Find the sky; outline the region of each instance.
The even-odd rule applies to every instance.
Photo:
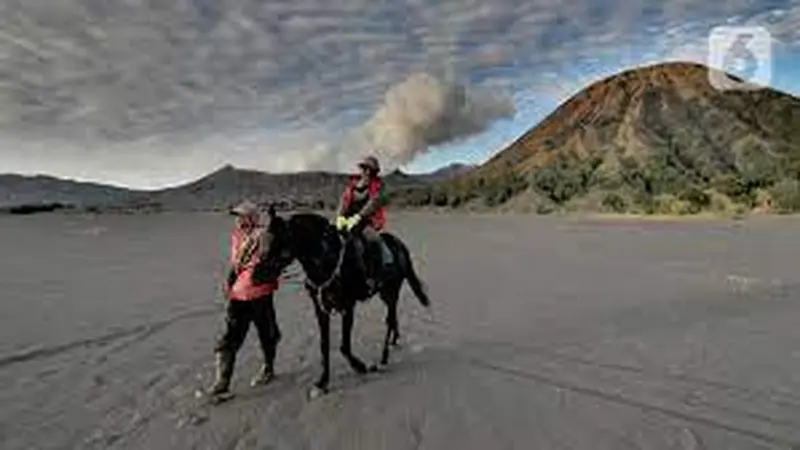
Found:
[[[417,173],[454,162],[480,163],[509,144],[585,85],[630,67],[670,60],[708,62],[707,36],[718,25],[762,26],[773,37],[772,87],[800,95],[800,0],[470,0],[279,0],[0,0],[0,173],[45,174],[151,190],[192,180],[226,164],[272,172],[307,170],[351,171],[356,160],[369,153],[379,156],[385,166]]]

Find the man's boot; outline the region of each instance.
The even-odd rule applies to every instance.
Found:
[[[233,371],[234,361],[233,356],[226,352],[217,352],[215,355],[216,370],[215,381],[208,393],[212,396],[217,396],[229,393],[230,384]]]
[[[252,379],[250,385],[254,387],[268,384],[273,379],[274,375],[273,369],[270,365],[266,364],[262,364],[257,373]]]
[[[268,384],[274,378],[274,361],[276,352],[275,348],[261,348],[264,355],[264,363],[260,366],[259,370],[251,380],[250,387],[254,387]]]

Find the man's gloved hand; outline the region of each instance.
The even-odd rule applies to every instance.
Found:
[[[336,219],[335,225],[337,229],[341,231],[347,227],[348,227],[349,220],[346,218],[342,216],[338,216]]]
[[[362,218],[360,214],[356,214],[350,218],[347,224],[347,230],[350,231],[354,228],[361,222]]]

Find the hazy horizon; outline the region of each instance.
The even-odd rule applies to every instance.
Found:
[[[226,165],[279,173],[305,170],[350,171],[356,159],[366,153],[377,153],[389,168],[399,167],[408,172],[428,172],[452,162],[481,163],[533,126],[558,105],[589,82],[634,66],[677,60],[707,63],[706,38],[712,26],[731,24],[765,26],[775,38],[772,86],[795,95],[800,91],[797,44],[800,19],[800,0],[732,1],[711,4],[697,0],[553,1],[500,0],[491,4],[472,1],[445,1],[432,6],[413,1],[372,4],[364,1],[245,2],[196,0],[160,5],[134,0],[114,4],[89,0],[0,2],[0,143],[0,165],[6,173],[41,174],[150,190],[193,180]]]
[[[166,185],[162,185],[157,187],[137,187],[114,182],[99,181],[66,176],[60,176],[46,173],[36,172],[27,173],[11,172],[0,172],[0,176],[46,177],[51,177],[66,181],[97,184],[137,191],[154,191],[171,188],[180,187],[193,182],[227,168],[232,168],[236,170],[251,170],[272,175],[288,175],[300,173],[304,173],[321,172],[334,174],[347,175],[352,174],[354,171],[340,170],[327,170],[323,169],[319,170],[297,170],[277,172],[266,170],[239,167],[230,164],[226,164],[196,177]],[[441,166],[434,167],[428,170],[406,170],[402,168],[396,169],[407,175],[422,175],[434,173],[452,166],[463,165],[473,166],[474,164],[464,162],[454,161]]]

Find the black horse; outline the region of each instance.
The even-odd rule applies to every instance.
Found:
[[[378,365],[369,367],[351,351],[351,340],[355,307],[358,302],[367,300],[378,294],[387,307],[387,313],[385,321],[387,327],[380,362],[381,367],[388,364],[390,345],[396,345],[400,336],[397,317],[397,306],[403,281],[407,280],[413,292],[423,306],[428,307],[430,302],[423,283],[415,272],[409,250],[399,238],[387,232],[380,234],[395,259],[381,275],[373,291],[368,289],[362,267],[355,258],[362,257],[358,250],[357,241],[348,233],[340,232],[323,216],[312,213],[296,213],[285,219],[277,215],[274,208],[270,206],[269,213],[270,221],[267,229],[269,248],[263,260],[265,276],[277,276],[295,260],[299,262],[306,276],[305,286],[312,300],[319,328],[323,371],[311,392],[312,396],[328,391],[330,360],[330,323],[331,315],[338,312],[342,317],[342,330],[341,353],[346,358],[353,370],[360,374],[378,370]]]

